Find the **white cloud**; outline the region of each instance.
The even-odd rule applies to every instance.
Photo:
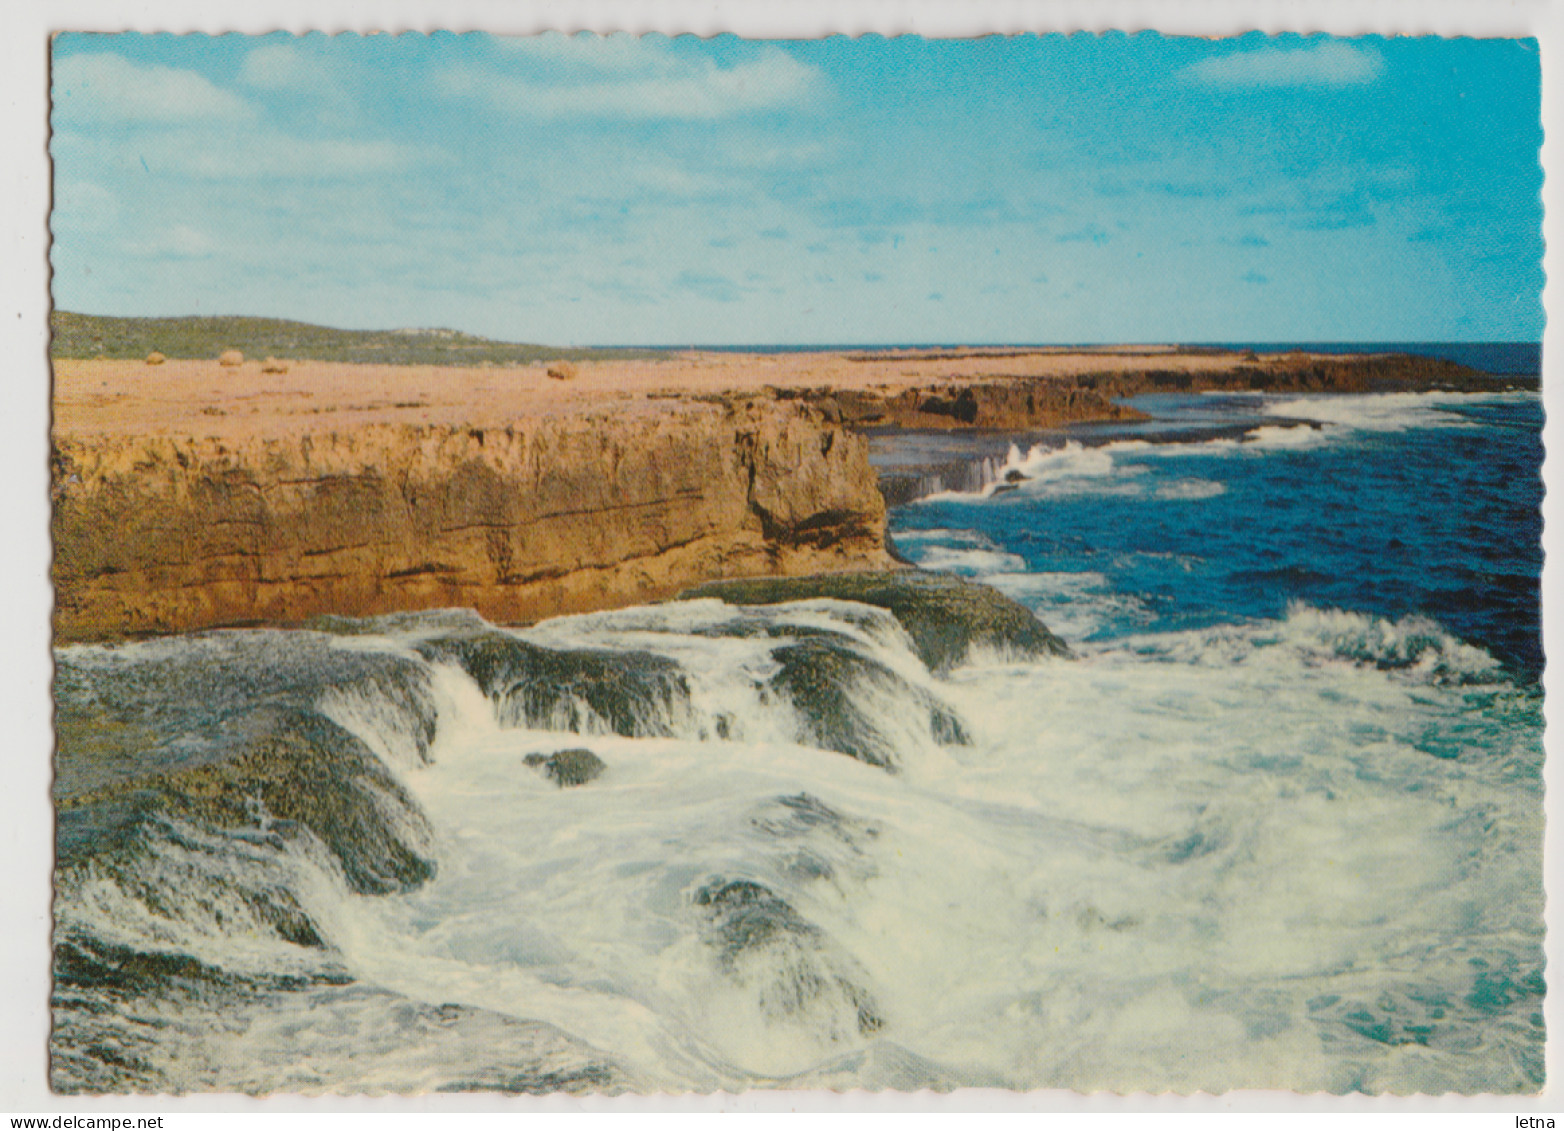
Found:
[[[436,89],[447,96],[486,102],[505,113],[540,118],[591,116],[639,120],[659,118],[713,120],[803,103],[820,88],[820,72],[777,49],[724,69],[707,59],[687,59],[645,44],[621,45],[613,39],[584,42],[562,38],[549,46],[515,50],[551,62],[546,77],[529,78],[495,68],[470,65],[451,68],[436,77]]]
[[[617,172],[625,184],[649,191],[684,197],[720,191],[728,186],[721,179],[689,170],[676,164],[654,161],[636,161],[625,166]]]
[[[325,178],[350,177],[389,172],[414,163],[417,153],[410,147],[391,142],[342,139],[302,139],[275,133],[242,139],[226,139],[223,143],[202,147],[180,147],[174,159],[188,174],[209,179]]]
[[[187,224],[174,224],[148,231],[133,230],[120,242],[118,250],[127,255],[142,259],[162,259],[187,260],[208,258],[224,250],[213,238],[204,231]]]
[[[1385,66],[1382,56],[1371,48],[1336,40],[1324,40],[1308,46],[1296,47],[1270,47],[1207,58],[1186,67],[1182,73],[1186,79],[1210,85],[1228,87],[1267,87],[1342,86],[1367,84],[1378,78]]]
[[[840,148],[821,140],[799,141],[780,141],[773,134],[758,138],[735,138],[726,148],[726,160],[734,167],[758,170],[795,169],[819,165],[828,159],[840,155]]]
[[[247,85],[268,90],[286,89],[307,84],[314,78],[314,68],[309,67],[290,43],[264,42],[248,52],[240,68],[238,79]]]
[[[655,69],[670,58],[666,40],[659,38],[643,38],[624,33],[601,36],[589,34],[566,36],[556,31],[537,36],[495,37],[494,44],[506,55],[563,67],[586,68],[603,72],[619,72]]]
[[[174,123],[209,120],[249,120],[255,112],[242,98],[219,88],[198,73],[155,64],[139,65],[113,53],[76,54],[57,60],[52,70],[55,123],[63,118],[76,125],[94,122],[121,124],[141,122]]]
[[[307,104],[309,117],[322,130],[350,132],[363,121],[358,96],[367,86],[366,76],[339,53],[302,46],[302,41],[291,37],[269,36],[259,42],[246,54],[239,68],[238,80],[263,98],[271,96],[273,108],[298,105],[291,100],[302,99]]]
[[[214,253],[217,249],[217,245],[213,239],[204,232],[188,225],[180,224],[173,227],[168,234],[167,242],[170,252],[176,255],[188,257],[201,257]]]
[[[120,215],[119,202],[112,192],[91,181],[65,179],[56,184],[50,225],[57,227],[65,226],[80,231],[95,232],[112,230]]]
[[[140,167],[154,177],[170,176],[205,181],[329,180],[362,177],[404,169],[431,156],[411,146],[388,141],[330,137],[314,139],[300,138],[272,130],[231,131],[202,128],[151,134],[109,135],[90,142],[84,138],[70,139],[88,146],[71,154],[72,167],[101,166],[129,169]]]

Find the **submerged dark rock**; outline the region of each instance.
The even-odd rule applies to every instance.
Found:
[[[380,719],[406,759],[424,760],[434,735],[435,710],[426,667],[403,656],[334,648],[329,637],[316,633],[248,632],[185,638],[176,644],[61,652],[57,657],[56,702],[57,855],[62,869],[89,859],[120,860],[146,854],[148,828],[167,838],[183,826],[276,849],[306,829],[334,855],[351,887],[363,893],[393,892],[421,883],[434,873],[426,819],[387,765],[363,739],[329,716],[337,709]]]
[[[817,830],[825,830],[845,840],[851,839],[847,830],[860,824],[836,810],[814,795],[803,792],[794,795],[779,796],[760,813],[750,819],[752,826],[773,836],[790,838],[807,835]],[[870,826],[864,830],[871,837],[878,833]]]
[[[58,988],[87,989],[119,1003],[149,993],[172,995],[185,999],[219,1000],[225,995],[255,995],[295,991],[307,987],[345,984],[352,979],[338,968],[309,975],[249,972],[238,974],[179,951],[141,949],[100,939],[67,935],[56,942],[53,953],[53,975]],[[319,940],[305,945],[321,947]]]
[[[54,794],[62,797],[171,770],[226,760],[241,752],[254,734],[242,722],[259,707],[316,712],[326,703],[369,703],[411,746],[408,757],[426,761],[435,730],[436,710],[426,666],[404,656],[338,647],[332,637],[319,632],[252,630],[215,632],[180,638],[167,644],[64,650],[56,654],[55,698],[58,741]]]
[[[720,967],[731,976],[757,986],[758,1004],[765,1015],[776,1020],[814,1019],[815,1025],[837,1037],[845,1036],[835,1018],[849,1015],[851,1032],[863,1037],[883,1029],[885,1022],[871,993],[861,985],[861,977],[849,960],[833,953],[826,935],[774,892],[753,880],[718,879],[708,881],[694,893],[693,902],[706,920],[706,941],[717,951]]]
[[[320,633],[224,633],[120,648],[63,650],[56,655],[56,838],[52,1084],[60,1091],[170,1091],[223,1079],[192,1068],[203,1045],[198,1035],[181,1052],[168,1045],[186,1038],[183,1016],[229,1019],[238,1010],[347,980],[298,880],[303,872],[338,871],[352,890],[371,895],[405,890],[430,878],[436,870],[427,820],[383,757],[412,765],[426,759],[436,717],[427,668],[406,656],[336,648]],[[220,936],[247,940],[232,964],[208,942]],[[245,954],[291,953],[276,972],[258,968]],[[361,725],[380,752],[330,715]]]
[[[427,636],[439,633],[480,632],[493,628],[475,611],[468,608],[437,608],[388,613],[373,616],[355,617],[332,614],[324,614],[307,619],[304,628],[343,636],[389,635],[408,633]]]
[[[61,861],[125,841],[132,829],[151,819],[172,819],[234,834],[283,839],[275,824],[286,821],[308,829],[334,854],[353,890],[372,895],[415,887],[433,875],[435,866],[429,847],[425,817],[382,761],[358,738],[328,718],[296,708],[264,706],[232,724],[240,737],[228,758],[153,775],[128,785],[117,784],[59,799]]]
[[[875,874],[875,867],[864,851],[863,843],[879,836],[878,827],[842,813],[809,793],[777,796],[759,806],[750,819],[750,825],[756,832],[789,846],[777,859],[783,874],[794,881],[864,880]]]
[[[876,685],[912,709],[927,713],[930,734],[943,745],[961,745],[971,741],[958,716],[931,696],[914,687],[889,668],[859,651],[852,643],[842,639],[815,636],[773,649],[772,656],[781,666],[770,684],[793,702],[805,731],[802,740],[818,747],[843,753],[871,765],[895,770],[897,750],[891,738],[855,700],[854,693]]]
[[[949,574],[917,570],[902,570],[711,582],[683,592],[682,599],[716,598],[735,605],[766,605],[805,599],[830,598],[872,605],[891,611],[912,639],[921,659],[933,672],[944,673],[961,662],[973,646],[991,647],[1025,657],[1069,655],[1068,646],[1044,626],[1031,611],[990,587]]]
[[[582,785],[595,779],[608,767],[593,751],[583,748],[571,748],[546,756],[539,753],[528,754],[524,759],[526,766],[539,769],[562,788]]]
[[[455,663],[468,673],[495,704],[500,723],[585,733],[598,723],[613,733],[629,737],[665,737],[673,734],[673,715],[689,703],[688,680],[674,660],[644,652],[583,649],[566,651],[547,648],[497,630],[434,637],[416,644],[418,652],[432,662]]]
[[[725,962],[730,963],[740,954],[784,935],[812,939],[818,936],[818,929],[798,915],[788,904],[762,885],[748,880],[714,880],[699,888],[694,896],[694,903],[705,910],[714,929],[713,938]]]
[[[96,973],[56,999],[50,1043],[50,1085],[60,1094],[177,1094],[193,1092],[343,1094],[477,1091],[526,1094],[644,1091],[649,1087],[607,1054],[545,1022],[525,1020],[475,1006],[417,1001],[346,977],[300,980],[236,978],[174,958],[151,960],[110,950],[88,959]],[[106,961],[125,963],[136,973],[146,970],[157,989],[151,994],[141,980],[117,981],[100,967]],[[234,1058],[236,1041],[251,1054],[244,1060]]]

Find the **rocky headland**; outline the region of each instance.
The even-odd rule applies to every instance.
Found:
[[[63,641],[180,631],[213,625],[294,624],[322,614],[363,615],[431,607],[468,606],[503,624],[656,599],[709,578],[804,573],[889,564],[883,536],[884,508],[862,443],[810,406],[738,400],[527,420],[499,427],[385,423],[347,431],[256,436],[59,436],[55,446],[56,634]]]
[[[322,615],[360,616],[437,607],[472,607],[494,623],[509,623],[661,599],[711,580],[895,569],[885,536],[885,510],[863,432],[890,429],[1044,429],[1079,421],[1133,419],[1120,399],[1150,391],[1238,390],[1351,392],[1495,387],[1493,379],[1452,363],[1400,356],[1248,355],[1153,348],[1112,350],[959,350],[761,355],[698,353],[578,359],[570,364],[389,365],[290,358],[279,360],[56,358],[52,473],[57,640],[88,641],[236,625],[294,625]]]

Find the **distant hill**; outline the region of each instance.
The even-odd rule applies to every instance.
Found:
[[[367,331],[342,330],[287,320],[233,316],[211,317],[125,318],[56,311],[51,314],[51,357],[137,359],[156,351],[172,359],[216,358],[223,351],[236,348],[248,358],[278,357],[283,359],[412,365],[475,365],[484,362],[499,365],[514,365],[552,359],[588,360],[658,356],[657,351],[621,349],[561,349],[531,344],[499,342],[446,329],[410,329]]]

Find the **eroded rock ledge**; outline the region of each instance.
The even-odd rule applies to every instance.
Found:
[[[1116,367],[1042,375],[998,371],[976,377],[937,380],[898,388],[780,388],[777,395],[813,403],[858,428],[938,430],[986,429],[1015,430],[1050,428],[1073,423],[1143,419],[1145,414],[1119,401],[1148,393],[1237,392],[1306,393],[1369,393],[1443,390],[1472,392],[1519,385],[1519,381],[1503,382],[1456,363],[1439,359],[1390,354],[1335,357],[1295,353],[1265,355],[1217,354],[1216,359],[1227,364],[1203,367],[1192,363],[1212,359],[1206,355],[1150,356],[1131,366],[1116,358]],[[993,363],[993,355],[978,355]]]
[[[503,624],[655,600],[711,580],[890,568],[883,503],[861,432],[902,429],[1035,429],[1139,415],[1121,400],[1143,392],[1221,390],[1364,392],[1504,387],[1503,383],[1449,362],[1392,355],[1334,356],[1117,348],[1079,351],[882,351],[869,354],[758,355],[700,354],[585,362],[565,381],[537,368],[359,365],[294,359],[277,366],[174,359],[151,368],[139,361],[56,358],[53,480],[57,640],[73,642],[238,625],[293,625],[320,614],[355,616],[461,605]]]
[[[435,424],[374,424],[351,431],[217,437],[57,435],[53,473],[57,640],[68,642],[246,624],[294,624],[323,613],[365,614],[464,605],[501,624],[657,599],[711,578],[885,567],[884,510],[863,440],[810,404],[749,398],[568,415],[497,428]]]

